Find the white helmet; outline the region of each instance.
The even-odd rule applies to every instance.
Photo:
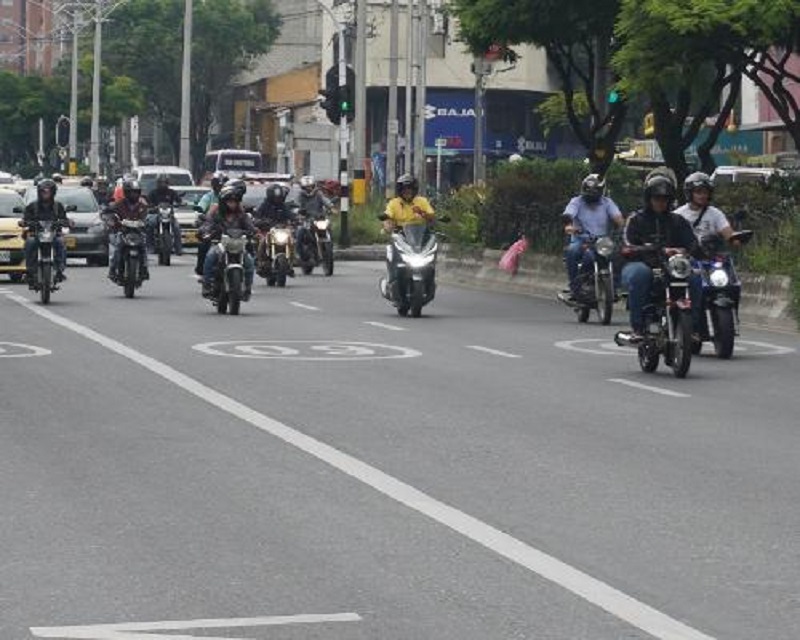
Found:
[[[301,177],[300,184],[301,188],[306,189],[314,188],[316,185],[316,178],[312,175],[306,175]]]

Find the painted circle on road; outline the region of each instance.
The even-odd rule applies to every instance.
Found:
[[[422,356],[421,352],[408,348],[382,344],[359,342],[307,340],[283,341],[236,341],[212,342],[194,345],[193,349],[207,355],[225,357],[255,359],[276,359],[300,361],[328,361],[333,362],[378,360],[412,358]]]
[[[5,342],[0,342],[0,358],[16,358],[35,357],[49,355],[53,352],[49,350],[41,347],[19,343]]]
[[[580,339],[555,342],[554,346],[564,350],[602,356],[637,356],[637,350],[627,347],[621,347],[603,337],[602,339]],[[735,354],[750,356],[780,356],[795,353],[796,349],[765,342],[745,340],[737,340],[735,344]],[[704,345],[704,353],[709,355],[712,349],[711,345]]]

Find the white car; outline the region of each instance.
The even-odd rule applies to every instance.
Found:
[[[182,187],[187,187],[196,186],[191,171],[176,166],[156,165],[142,165],[133,170],[133,175],[141,184],[143,196],[145,196],[155,188],[157,177],[162,174],[166,176],[169,182],[169,186],[176,191],[180,191]]]
[[[771,177],[782,177],[786,175],[785,171],[773,168],[746,167],[740,166],[721,166],[716,168],[711,177],[712,182],[716,187],[722,184],[737,183],[746,183],[761,182],[766,183]]]

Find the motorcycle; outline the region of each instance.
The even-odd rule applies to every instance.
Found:
[[[701,245],[706,255],[704,259],[696,261],[695,266],[699,271],[702,282],[702,300],[703,320],[700,329],[700,342],[694,342],[693,349],[695,354],[700,354],[704,341],[713,343],[716,356],[721,359],[731,359],[735,346],[735,339],[739,334],[740,325],[738,313],[742,286],[730,254],[722,249],[722,238],[716,237],[701,240]],[[743,244],[749,242],[753,236],[753,231],[737,231],[730,238]]]
[[[652,373],[658,368],[659,360],[662,355],[666,365],[670,367],[677,378],[686,378],[691,365],[693,326],[689,285],[689,279],[693,272],[692,263],[688,257],[673,250],[662,251],[659,254],[659,266],[653,269],[653,281],[649,300],[644,309],[644,335],[642,341],[633,343],[630,336],[622,332],[616,334],[615,341],[618,346],[634,346],[638,348],[638,357],[640,368],[647,373]],[[653,247],[647,246],[638,250],[655,251]],[[637,249],[628,247],[628,251]]]
[[[395,265],[396,280],[390,284],[385,277],[380,280],[381,293],[396,309],[400,316],[420,317],[423,307],[431,302],[435,297],[436,288],[435,269],[439,246],[438,241],[440,236],[428,224],[417,224],[395,229],[392,234],[392,242],[386,247],[387,265]],[[438,222],[446,223],[450,219],[446,217],[441,217]],[[378,217],[383,221],[388,219],[385,213]]]
[[[46,305],[50,303],[51,293],[60,289],[53,273],[55,256],[54,247],[55,238],[62,232],[63,221],[55,220],[46,224],[41,221],[35,221],[26,224],[23,220],[19,222],[20,226],[27,227],[29,233],[34,233],[38,242],[37,259],[37,267],[33,275],[32,289],[39,293],[42,304]]]
[[[170,266],[173,247],[175,241],[173,234],[175,216],[173,207],[167,203],[163,203],[158,205],[155,233],[155,248],[158,255],[158,265]]]
[[[248,244],[248,238],[245,231],[237,229],[230,229],[210,250],[219,252],[216,272],[214,276],[214,287],[211,300],[220,315],[228,312],[232,315],[239,315],[241,302],[245,301],[244,266],[244,259]]]
[[[333,276],[334,266],[333,245],[330,227],[331,227],[330,219],[326,216],[313,218],[302,213],[303,217],[302,228],[297,249],[298,258],[304,275],[310,275],[316,267],[322,265],[324,276]]]
[[[285,287],[287,278],[294,275],[292,267],[294,249],[291,226],[283,224],[278,224],[271,227],[266,233],[266,261],[259,267],[259,275],[265,278],[268,286]]]
[[[614,283],[614,267],[612,259],[616,246],[614,240],[607,236],[587,236],[583,241],[583,257],[579,265],[578,278],[575,302],[565,302],[577,315],[578,323],[586,323],[592,311],[596,311],[601,324],[607,325],[611,323],[616,295]]]
[[[147,259],[146,249],[143,243],[143,236],[145,229],[145,222],[141,220],[131,220],[125,219],[120,222],[121,226],[120,238],[118,270],[116,282],[123,287],[125,296],[130,299],[134,297],[136,289],[140,288],[144,280],[143,265]]]

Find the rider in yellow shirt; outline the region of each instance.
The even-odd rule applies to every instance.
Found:
[[[417,179],[408,173],[397,179],[396,188],[396,197],[389,201],[385,212],[388,217],[384,224],[385,230],[390,231],[396,226],[403,227],[416,224],[427,224],[433,221],[435,214],[433,209],[427,198],[418,195],[419,185]]]

